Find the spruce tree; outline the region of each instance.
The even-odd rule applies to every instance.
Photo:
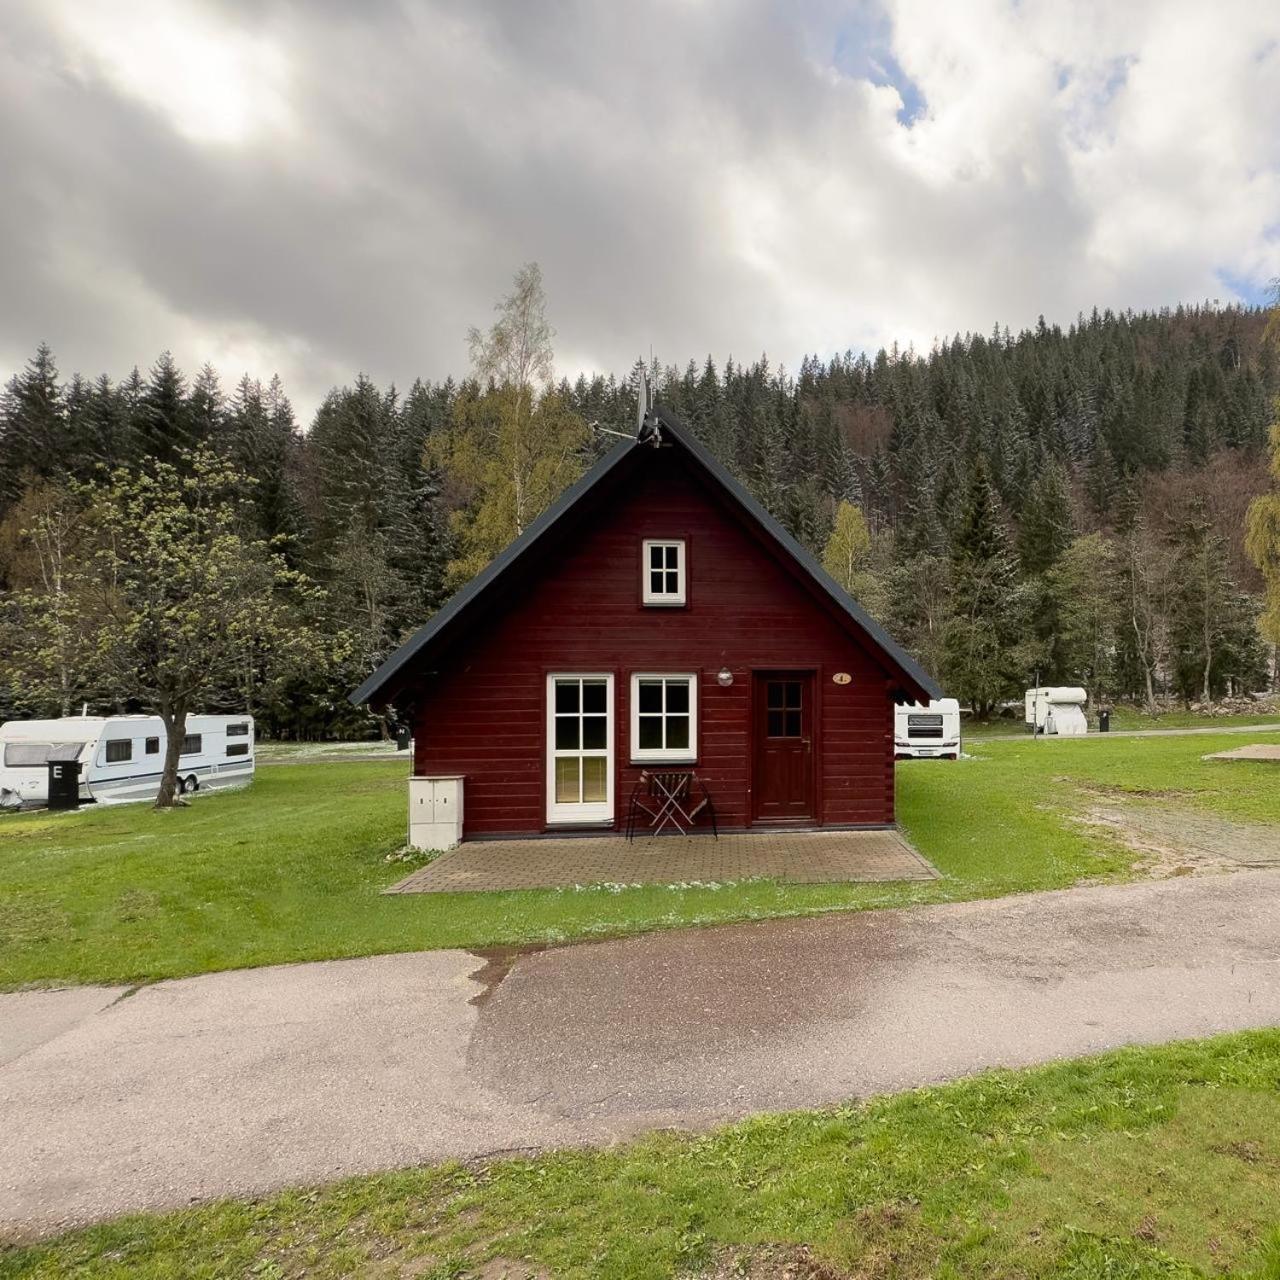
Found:
[[[186,422],[190,443],[217,445],[225,426],[225,409],[224,398],[217,371],[207,362],[202,368],[192,387],[186,410]]]
[[[1024,575],[1036,576],[1044,573],[1052,567],[1072,540],[1073,532],[1070,496],[1066,471],[1061,465],[1043,458],[1037,468],[1024,504],[1018,532],[1017,549]]]
[[[186,381],[169,351],[163,351],[153,366],[143,389],[138,413],[139,445],[143,458],[167,462],[175,461],[194,441]]]
[[[0,456],[4,457],[0,471],[0,519],[18,498],[29,478],[54,475],[71,459],[65,402],[51,348],[42,342],[25,370],[11,379],[0,398]]]
[[[980,458],[975,465],[961,521],[953,539],[951,559],[952,609],[944,641],[943,669],[951,694],[968,702],[977,716],[987,718],[1002,699],[1016,693],[1023,680],[1027,641],[1024,626],[1025,603],[1018,583],[1016,562],[984,462]]]

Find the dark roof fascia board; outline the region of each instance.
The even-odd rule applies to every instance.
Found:
[[[480,572],[459,590],[433,615],[429,621],[395,651],[349,697],[350,702],[359,706],[374,699],[429,645],[443,634],[473,605],[489,586],[542,541],[583,496],[617,467],[639,444],[635,439],[619,443],[600,459]]]
[[[801,544],[743,487],[672,411],[659,405],[653,414],[662,425],[736,501],[751,519],[806,571],[828,601],[834,604],[839,612],[849,619],[889,656],[892,662],[931,699],[942,698],[942,691],[913,658],[894,641],[884,628],[852,599]]]

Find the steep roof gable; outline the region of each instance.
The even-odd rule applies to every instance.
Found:
[[[601,459],[499,555],[456,594],[349,696],[352,703],[385,702],[401,687],[416,661],[465,624],[489,592],[537,549],[551,541],[569,513],[609,476],[614,474],[636,450],[666,443],[682,449],[698,466],[703,475],[781,555],[802,571],[804,579],[850,631],[879,650],[886,666],[901,679],[900,699],[925,701],[942,696],[939,687],[897,643],[829,576],[823,568],[730,474],[670,410],[660,406],[649,413],[637,439],[622,442]]]

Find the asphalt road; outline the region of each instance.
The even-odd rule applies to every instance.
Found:
[[[960,1076],[993,1065],[1021,1065],[1113,1047],[1280,1023],[1280,871],[1253,872],[1029,895],[987,902],[679,931],[492,959],[445,951],[225,973],[146,987],[0,995],[0,1222],[8,1235],[39,1233],[104,1216],[433,1160],[583,1142],[603,1143],[659,1125],[698,1126],[763,1109],[808,1106]]]

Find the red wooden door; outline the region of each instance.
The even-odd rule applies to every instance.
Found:
[[[756,674],[754,741],[754,817],[760,821],[808,821],[815,817],[813,751],[814,715],[814,688],[812,672],[771,672]]]

